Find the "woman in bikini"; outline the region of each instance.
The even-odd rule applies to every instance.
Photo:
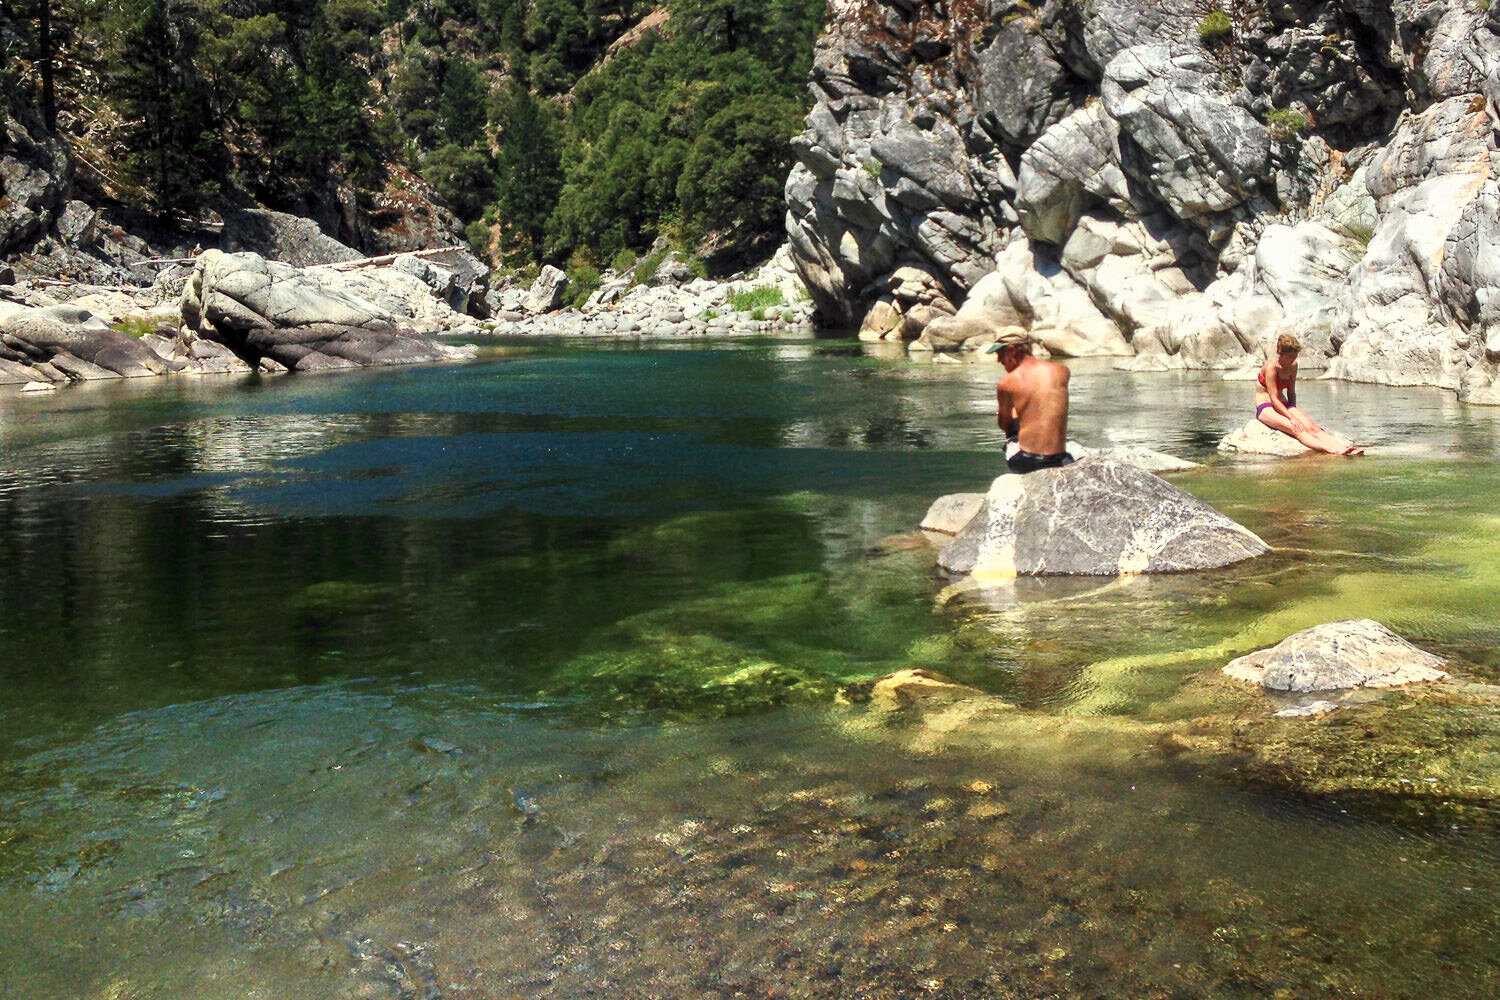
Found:
[[[1278,338],[1275,356],[1268,359],[1259,372],[1256,399],[1256,417],[1263,424],[1295,438],[1311,449],[1338,455],[1363,455],[1365,450],[1345,439],[1322,428],[1296,405],[1295,381],[1300,343],[1292,334],[1283,334]]]

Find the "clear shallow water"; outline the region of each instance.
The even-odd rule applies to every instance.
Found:
[[[1309,382],[1300,393],[1309,411],[1372,445],[1371,458],[1228,465],[1213,456],[1218,437],[1250,416],[1250,386],[1203,374],[1127,376],[1095,364],[1075,364],[1073,437],[1089,445],[1140,444],[1215,464],[1174,480],[1263,535],[1278,552],[1227,572],[1115,584],[1031,583],[981,601],[938,602],[931,554],[893,543],[940,493],[983,489],[999,464],[990,368],[908,364],[840,342],[764,341],[711,348],[514,344],[476,365],[319,378],[122,384],[0,400],[0,767],[0,995],[52,996],[1278,996],[1492,996],[1500,976],[1493,835],[1259,794],[1161,759],[1141,732],[1194,674],[1315,622],[1367,614],[1454,658],[1468,677],[1499,680],[1495,495],[1500,416],[1433,391]],[[831,700],[840,685],[913,665],[941,669],[1022,705],[1021,721],[937,754]]]

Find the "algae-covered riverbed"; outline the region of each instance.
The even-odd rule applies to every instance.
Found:
[[[1311,413],[1371,444],[1369,458],[1227,463],[1212,445],[1250,415],[1250,387],[1209,374],[1128,376],[1096,363],[1075,366],[1073,436],[1087,445],[1140,444],[1210,464],[1172,479],[1263,536],[1274,554],[1221,572],[1109,583],[1041,582],[947,601],[926,552],[904,537],[938,494],[983,489],[999,466],[990,368],[909,364],[839,342],[780,340],[705,347],[515,344],[464,367],[260,381],[164,380],[0,401],[0,995],[35,997],[1346,997],[1493,996],[1500,985],[1500,859],[1490,793],[1500,782],[1500,712],[1473,691],[1498,682],[1500,412],[1464,407],[1441,391],[1311,382],[1299,394]],[[1275,702],[1217,677],[1224,661],[1311,624],[1370,616],[1450,660],[1462,691],[1394,695],[1317,720],[1267,722]],[[942,672],[995,696],[984,710],[899,718],[834,698],[844,686],[914,666]]]

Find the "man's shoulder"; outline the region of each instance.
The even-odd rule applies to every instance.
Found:
[[[1067,366],[1057,362],[1040,359],[1036,359],[1036,366],[1032,371],[1037,375],[1054,381],[1065,382],[1071,377],[1071,371]]]

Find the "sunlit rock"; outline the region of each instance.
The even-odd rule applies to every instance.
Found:
[[[1294,437],[1271,428],[1256,419],[1252,419],[1223,438],[1217,446],[1221,453],[1276,457],[1293,457],[1309,453],[1309,449]]]
[[[568,282],[566,274],[561,270],[551,265],[545,265],[532,285],[526,304],[526,309],[533,313],[545,313],[556,309],[561,305]]]
[[[1385,688],[1441,680],[1449,675],[1442,669],[1446,661],[1413,645],[1374,620],[1360,619],[1323,624],[1294,634],[1275,646],[1233,660],[1222,669],[1230,677],[1262,685],[1267,689],[1300,692],[1335,690],[1359,687]]]
[[[112,328],[99,317],[84,309],[60,305],[44,308],[17,310],[0,320],[0,359],[36,369],[46,365],[50,370],[42,373],[50,379],[52,370],[68,380],[142,376],[167,373],[175,367],[136,338]]]
[[[301,269],[247,253],[225,254],[211,249],[200,256],[182,298],[182,320],[189,333],[224,345],[253,367],[269,360],[294,371],[438,361],[472,354],[423,338],[382,307],[340,288],[316,269]],[[406,274],[401,279],[416,281]]]
[[[985,493],[963,493],[943,496],[934,501],[919,526],[922,530],[954,535],[961,531],[982,508],[985,501]]]
[[[1180,489],[1134,466],[1108,459],[1087,458],[1063,468],[996,478],[987,495],[985,509],[939,553],[939,565],[948,575],[1002,578],[1020,575],[1116,575],[1200,570],[1230,565],[1270,551],[1259,537]]]
[[[1068,451],[1077,458],[1092,457],[1125,463],[1150,473],[1176,472],[1194,468],[1200,468],[1201,464],[1139,446],[1115,446],[1099,449],[1082,448],[1070,441]]]
[[[943,705],[972,698],[985,698],[984,693],[943,674],[919,668],[900,670],[872,682],[852,686],[841,692],[842,699],[853,702],[868,702],[874,707],[886,710],[904,709],[927,705]]]

